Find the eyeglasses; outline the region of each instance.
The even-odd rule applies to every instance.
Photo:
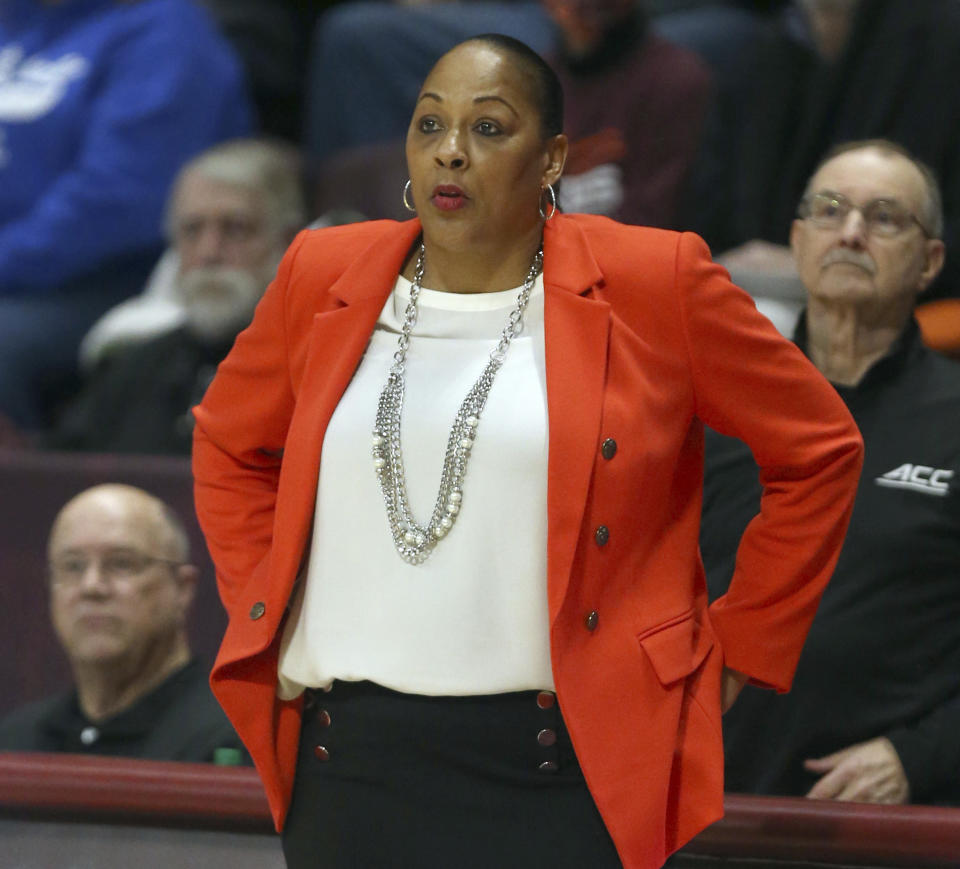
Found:
[[[843,225],[851,211],[860,211],[869,234],[884,237],[894,237],[904,232],[915,223],[928,238],[932,235],[915,215],[896,200],[890,199],[875,199],[860,207],[856,206],[841,194],[829,192],[818,192],[804,196],[798,209],[798,216],[803,219],[808,219],[818,226],[835,229]]]
[[[149,555],[131,550],[121,550],[106,553],[98,559],[92,559],[82,555],[68,555],[51,562],[49,567],[51,584],[64,588],[71,588],[77,586],[95,561],[99,563],[101,577],[113,584],[129,583],[138,579],[146,573],[149,568],[157,564],[164,564],[173,567],[180,567],[183,562]]]

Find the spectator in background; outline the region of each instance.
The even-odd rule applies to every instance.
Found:
[[[0,722],[0,750],[67,752],[195,762],[237,763],[243,756],[239,741],[208,689],[206,669],[191,656],[186,635],[185,620],[193,598],[197,569],[189,563],[188,538],[180,521],[165,504],[137,487],[108,483],[82,492],[64,506],[53,524],[48,544],[50,607],[54,630],[69,660],[74,678],[73,690],[14,711]]]
[[[725,185],[718,186],[693,228],[701,232],[728,267],[735,281],[763,300],[771,296],[781,330],[792,323],[803,303],[804,291],[787,244],[795,205],[818,161],[835,143],[881,136],[901,143],[936,170],[943,186],[947,248],[960,250],[960,93],[955,84],[960,76],[960,4],[947,0],[906,3],[899,0],[794,0],[775,20],[760,42],[752,92],[725,128],[732,144]],[[960,295],[960,265],[947,266],[928,296]],[[713,202],[712,216],[705,208]]]
[[[123,310],[112,312],[97,331],[94,353],[100,359],[77,398],[68,405],[46,445],[60,448],[121,452],[189,454],[192,434],[191,406],[200,400],[219,363],[230,348],[237,333],[247,325],[288,244],[306,221],[299,157],[291,146],[258,140],[239,140],[216,146],[189,162],[180,172],[171,196],[168,220],[171,258],[162,267],[172,280],[153,286],[150,300],[129,300]],[[167,330],[144,340],[142,331],[159,326]]]
[[[849,144],[815,171],[791,230],[792,249],[808,294],[808,308],[798,327],[797,341],[847,404],[864,436],[866,461],[844,547],[809,634],[790,693],[778,696],[747,687],[723,723],[728,790],[886,803],[960,802],[960,593],[957,570],[960,565],[960,365],[922,347],[912,312],[918,297],[934,281],[944,262],[943,223],[939,192],[931,173],[897,146],[882,141]],[[758,471],[746,445],[708,432],[701,548],[712,598],[724,594],[734,570],[740,533],[756,513],[759,496]]]
[[[656,16],[658,29],[663,36],[700,54],[720,79],[727,79],[735,86],[741,84],[749,68],[749,54],[759,32],[766,24],[767,17],[775,13],[792,0],[646,0],[652,15]]]
[[[701,134],[712,94],[710,73],[698,56],[651,33],[644,4],[633,0],[544,0],[544,4],[561,33],[561,48],[552,61],[564,88],[565,131],[571,144],[559,202],[566,211],[605,214],[623,222],[675,228],[681,196],[700,145]]]
[[[259,122],[258,127],[260,133],[299,143],[302,135],[306,74],[311,37],[316,19],[320,11],[345,0],[198,0],[211,14],[221,31],[233,47],[243,64]]]
[[[0,411],[22,428],[41,428],[51,400],[74,371],[78,341],[98,316],[141,284],[161,248],[163,206],[176,170],[191,156],[218,141],[250,132],[251,119],[241,71],[230,49],[203,12],[191,0],[45,0],[9,0],[0,5],[0,377]]]

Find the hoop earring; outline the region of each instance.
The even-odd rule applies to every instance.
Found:
[[[539,213],[542,218],[547,221],[553,218],[557,210],[557,201],[555,191],[549,183],[546,187],[541,189],[541,194],[538,206]],[[543,202],[543,194],[545,191],[548,195],[549,199],[550,211],[548,212],[545,210]]]
[[[408,198],[412,188],[411,180],[408,179],[403,189],[402,199],[404,207],[410,212],[416,214],[416,206],[410,202]]]

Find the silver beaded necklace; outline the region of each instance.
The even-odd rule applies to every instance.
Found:
[[[499,340],[480,376],[471,388],[457,411],[448,439],[438,495],[431,517],[425,525],[416,522],[409,509],[401,445],[401,417],[405,388],[405,361],[412,329],[417,319],[417,305],[424,273],[425,247],[421,244],[414,277],[394,360],[379,398],[373,435],[373,462],[384,499],[390,529],[399,555],[408,563],[419,564],[428,558],[437,544],[452,528],[460,511],[463,495],[463,481],[482,412],[496,375],[502,365],[511,342],[523,330],[523,316],[543,260],[542,247],[536,254]]]

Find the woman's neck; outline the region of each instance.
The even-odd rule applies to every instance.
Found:
[[[429,239],[424,240],[425,256],[422,286],[433,290],[457,293],[483,293],[507,290],[521,285],[526,278],[541,243],[541,231],[538,226],[536,233],[532,233],[525,239],[510,246],[509,251],[500,247],[495,250],[472,245],[464,249],[451,249]],[[414,279],[419,252],[418,244],[408,259],[402,273],[409,281]]]

